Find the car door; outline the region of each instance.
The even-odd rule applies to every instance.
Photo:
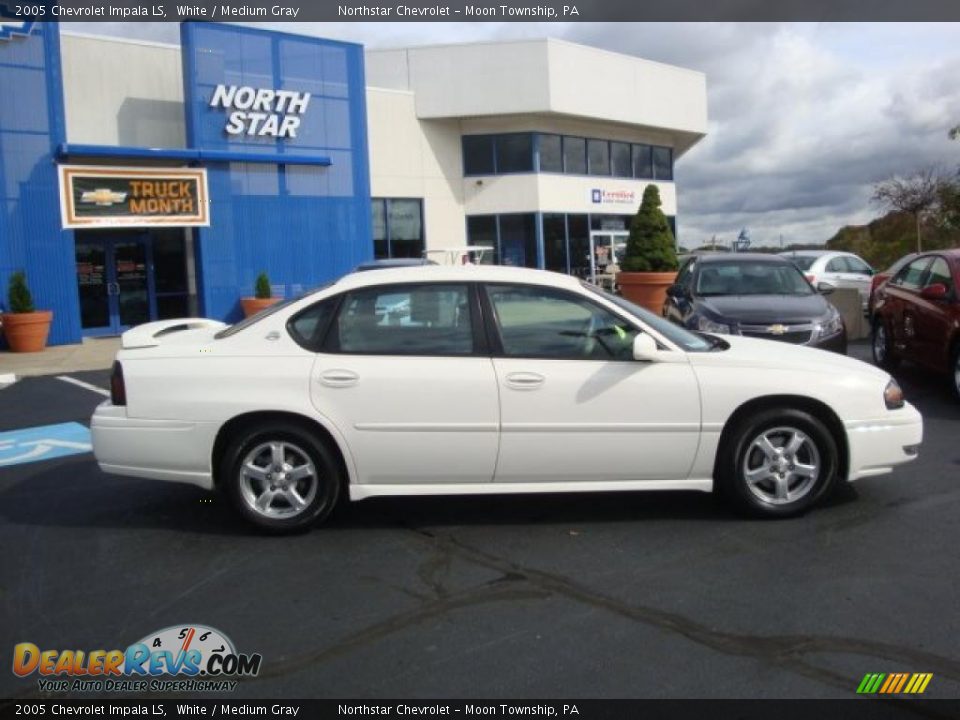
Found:
[[[843,259],[846,265],[845,281],[849,283],[849,286],[856,288],[860,294],[862,304],[866,307],[869,301],[872,278],[874,271],[866,262],[855,256],[845,256]]]
[[[663,480],[687,478],[699,443],[700,405],[698,382],[684,354],[678,351],[677,362],[647,363],[632,360],[632,343],[639,330],[633,324],[580,293],[536,285],[490,284],[485,286],[485,316],[491,320],[493,359],[501,401],[501,440],[495,480],[504,483]]]
[[[367,286],[344,293],[314,362],[310,386],[311,401],[318,411],[331,420],[345,437],[361,483],[384,484],[491,483],[499,440],[499,407],[496,378],[478,321],[475,289],[464,282]]]
[[[922,256],[904,266],[882,289],[884,301],[883,314],[888,323],[893,342],[898,352],[911,355],[915,352],[914,339],[916,332],[916,307],[922,279],[931,260],[930,256]]]
[[[950,347],[950,340],[954,324],[952,306],[956,299],[955,287],[950,267],[946,259],[941,256],[934,256],[926,270],[921,289],[917,294],[914,302],[915,324],[915,334],[913,340],[916,361],[942,371],[948,367]],[[922,289],[942,283],[947,289],[947,295],[938,299],[928,299],[922,296]]]

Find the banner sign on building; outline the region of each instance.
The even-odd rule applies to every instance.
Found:
[[[191,226],[210,226],[207,178],[206,169],[174,169],[62,165],[59,169],[62,223],[64,228]]]

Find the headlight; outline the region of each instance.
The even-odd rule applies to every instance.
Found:
[[[714,322],[700,315],[697,319],[697,329],[705,332],[725,334],[731,334],[731,326],[727,324]]]
[[[891,378],[884,391],[884,401],[887,409],[898,409],[904,407],[904,395],[902,390],[896,380]]]
[[[832,312],[828,319],[819,325],[819,337],[828,337],[839,333],[843,328],[843,319],[839,312],[831,306]]]

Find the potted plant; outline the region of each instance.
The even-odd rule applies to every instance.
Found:
[[[36,311],[24,272],[18,270],[9,277],[8,305],[10,312],[2,313],[2,323],[4,334],[12,352],[39,352],[45,348],[53,315],[52,311]]]
[[[666,290],[675,281],[678,265],[674,238],[661,207],[659,191],[656,185],[650,184],[645,188],[640,206],[630,225],[630,232],[621,269],[616,277],[623,297],[661,316],[666,297]]]
[[[253,297],[241,297],[241,305],[245,316],[249,317],[278,302],[280,298],[273,298],[270,283],[268,276],[265,272],[261,272],[256,278]]]

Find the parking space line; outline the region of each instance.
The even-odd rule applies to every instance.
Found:
[[[57,376],[57,379],[83,388],[107,397],[109,397],[110,393],[109,391],[97,386],[65,375]]]

